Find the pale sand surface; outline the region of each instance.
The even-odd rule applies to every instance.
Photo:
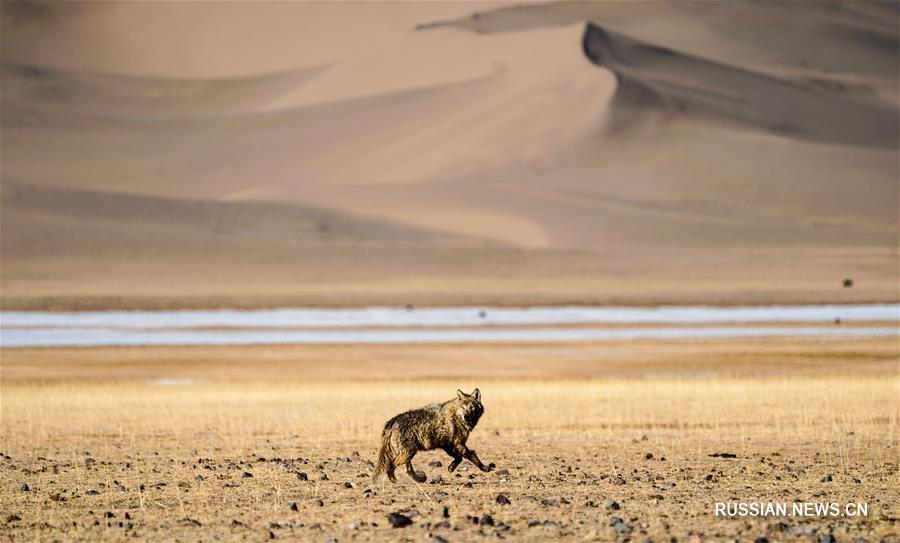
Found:
[[[234,3],[225,8],[202,2],[56,5],[28,9],[4,4],[2,103],[2,303],[5,308],[131,308],[374,304],[743,303],[898,301],[898,13],[894,3],[566,2],[505,7],[490,3]],[[840,288],[845,277],[856,280],[853,289]],[[191,55],[173,54],[190,44]]]

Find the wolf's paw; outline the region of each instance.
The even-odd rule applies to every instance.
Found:
[[[423,483],[427,481],[427,476],[424,472],[420,471],[416,471],[415,474],[414,479],[416,482]]]
[[[489,465],[483,468],[482,467],[482,471],[486,473],[491,471],[496,468],[496,466],[492,461]]]

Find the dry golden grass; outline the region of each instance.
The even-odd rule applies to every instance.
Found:
[[[873,342],[809,344],[813,359],[832,371],[809,371],[799,347],[771,342],[760,350],[784,358],[781,371],[751,376],[738,362],[732,376],[702,375],[671,362],[690,353],[689,345],[632,345],[645,359],[656,357],[671,373],[647,372],[639,379],[599,373],[583,379],[551,374],[528,379],[494,375],[480,379],[471,366],[465,376],[404,379],[401,365],[391,380],[303,379],[296,373],[278,379],[279,364],[268,348],[242,348],[243,378],[168,386],[147,382],[148,373],[118,370],[116,379],[99,379],[96,370],[86,380],[61,371],[52,379],[27,378],[25,359],[48,370],[86,356],[114,358],[117,350],[3,351],[1,452],[0,535],[16,540],[124,540],[132,536],[150,540],[261,540],[272,537],[306,541],[425,540],[430,533],[451,541],[479,540],[497,533],[510,540],[685,540],[695,534],[705,541],[770,539],[803,541],[832,531],[839,542],[859,536],[873,542],[898,531],[898,444],[900,440],[897,364],[884,365],[890,346]],[[498,471],[484,475],[466,464],[453,476],[428,462],[447,462],[442,453],[422,453],[414,463],[440,483],[418,485],[403,476],[399,485],[371,486],[369,477],[382,422],[403,409],[450,398],[456,389],[480,386],[487,412],[468,443],[484,460],[497,463]],[[868,518],[718,519],[712,514],[714,501],[869,502]],[[719,358],[723,375],[751,349],[746,342],[718,342],[706,347]],[[318,363],[364,355],[365,348],[304,349],[296,346],[281,353],[316,353]],[[420,364],[448,362],[456,347],[419,347]],[[411,527],[391,529],[388,512],[418,510]],[[410,357],[409,348],[373,348],[376,358]],[[576,352],[587,358],[594,347],[559,346],[559,360]],[[860,373],[834,371],[852,367],[868,357],[881,362]],[[609,527],[611,516],[620,516],[633,532],[619,534]],[[123,350],[121,366],[140,365],[133,350]],[[476,525],[466,516],[492,515],[495,525]],[[512,346],[492,351],[495,358],[511,357]],[[737,454],[733,460],[708,456],[722,451]],[[502,492],[513,503],[500,506],[494,499]],[[7,376],[7,359],[13,363],[15,378]],[[608,501],[617,501],[620,510],[606,509]],[[171,375],[164,365],[153,377]],[[483,354],[492,348],[483,346],[468,352]],[[540,364],[553,364],[546,353]]]

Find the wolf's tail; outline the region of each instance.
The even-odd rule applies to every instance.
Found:
[[[384,432],[382,439],[382,442],[376,465],[372,477],[373,481],[377,481],[381,476],[387,474],[388,470],[392,463],[392,459],[390,443],[390,437],[388,432]]]

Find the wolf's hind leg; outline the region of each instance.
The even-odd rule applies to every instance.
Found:
[[[388,478],[392,483],[396,483],[397,481],[395,474],[395,470],[396,466],[393,462],[390,462],[387,467],[386,472]]]
[[[409,476],[417,482],[422,483],[427,481],[427,477],[424,473],[416,472],[412,464],[412,460],[415,455],[415,451],[410,454],[402,455],[395,460],[397,465],[403,464],[404,465]]]

